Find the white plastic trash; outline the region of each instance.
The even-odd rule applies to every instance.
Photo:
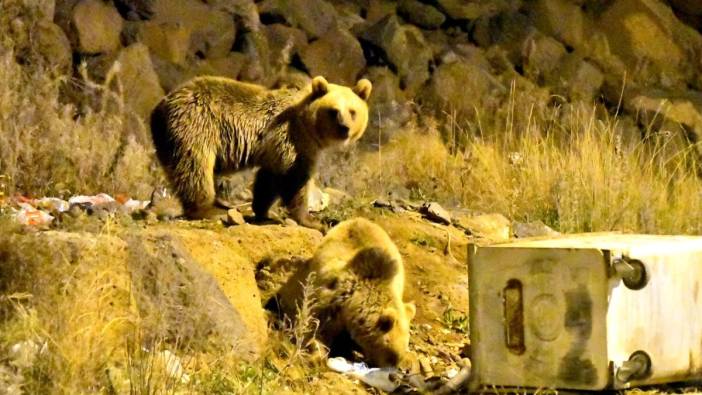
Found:
[[[336,357],[327,359],[327,366],[332,370],[352,376],[371,386],[386,392],[391,392],[398,388],[400,384],[390,375],[396,375],[400,372],[395,368],[370,368],[364,363],[351,363],[342,357]]]

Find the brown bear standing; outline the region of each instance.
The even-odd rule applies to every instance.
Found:
[[[353,142],[359,139],[365,131],[368,120],[367,102],[373,86],[364,78],[353,88],[330,84],[322,77],[315,77],[307,88],[299,91],[286,89],[270,90],[260,86],[219,77],[198,77],[186,83],[169,94],[160,102],[151,115],[151,129],[158,157],[165,168],[172,185],[181,201],[187,216],[194,219],[216,217],[225,213],[224,209],[216,207],[215,176],[229,173],[255,166],[259,167],[254,184],[253,210],[258,221],[267,220],[269,209],[279,196],[293,219],[303,226],[321,228],[320,224],[310,217],[307,207],[306,184],[310,178],[321,151],[330,146]]]

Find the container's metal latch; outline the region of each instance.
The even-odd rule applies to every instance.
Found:
[[[619,256],[614,256],[611,261],[611,267],[615,275],[621,279],[626,287],[633,290],[638,290],[644,288],[648,281],[648,276],[645,265],[640,260],[632,259],[626,256],[623,255]]]
[[[646,352],[640,350],[633,353],[628,360],[623,362],[616,370],[615,376],[616,380],[622,383],[626,383],[633,380],[644,379],[650,374],[652,366],[651,360],[649,356]]]

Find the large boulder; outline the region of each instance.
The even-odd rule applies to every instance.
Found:
[[[158,76],[154,70],[149,53],[149,49],[144,45],[140,43],[135,43],[121,51],[117,59],[120,65],[119,78],[122,85],[125,103],[135,111],[143,119],[148,119],[152,110],[164,95],[164,92],[160,85]]]
[[[682,88],[699,76],[701,66],[699,60],[702,55],[702,37],[692,29],[679,21],[669,7],[657,0],[616,0],[601,16],[598,21],[598,28],[606,35],[609,50],[625,63],[629,75],[642,84],[660,86],[666,88]]]
[[[573,100],[579,100],[587,102],[593,102],[600,92],[600,90],[604,83],[605,77],[602,71],[597,65],[576,55],[565,56],[566,58],[560,68],[560,73],[559,81],[553,83],[561,85],[565,88],[565,94]]]
[[[451,19],[458,20],[473,20],[485,16],[492,16],[508,9],[518,9],[521,1],[503,0],[473,0],[469,1],[463,0],[436,0],[442,9]]]
[[[399,0],[397,13],[410,22],[420,27],[428,29],[435,29],[440,27],[444,23],[446,19],[445,15],[432,6],[428,4],[423,3],[418,0]]]
[[[563,58],[566,54],[566,49],[562,43],[552,37],[537,33],[526,40],[525,47],[522,53],[523,57],[522,63],[527,76],[539,83],[543,83],[543,81],[550,78],[557,72]]]
[[[405,89],[411,93],[415,93],[429,78],[429,65],[433,58],[433,54],[422,33],[419,29],[411,25],[401,24],[396,16],[389,15],[367,29],[362,35],[362,39],[381,49],[387,59],[397,70]]]
[[[82,0],[72,8],[72,23],[75,29],[77,44],[77,48],[81,53],[88,54],[96,54],[114,51],[120,47],[120,36],[123,25],[123,21],[120,15],[112,3],[106,3],[100,0]]]
[[[153,8],[154,16],[152,21],[163,26],[180,26],[190,33],[189,55],[199,57],[216,58],[226,56],[231,50],[236,37],[236,30],[233,17],[227,12],[216,9],[198,0],[154,0]]]
[[[579,5],[570,0],[539,0],[530,3],[530,17],[537,28],[546,34],[554,37],[569,46],[578,49],[582,49],[585,45],[587,39],[592,30],[592,22],[585,14]]]
[[[307,46],[307,36],[305,32],[299,29],[280,24],[271,24],[264,27],[265,36],[268,44],[270,63],[279,67],[283,67],[288,65],[293,56],[297,55],[301,50]]]
[[[39,21],[35,27],[33,34],[34,49],[57,71],[64,74],[70,71],[72,63],[72,52],[70,42],[63,30],[57,25],[48,21]]]
[[[480,107],[481,102],[488,94],[492,86],[490,73],[475,63],[460,59],[453,62],[440,65],[434,72],[426,89],[426,99],[439,111],[455,112],[460,115],[472,115],[475,109]]]
[[[694,92],[688,92],[681,94],[668,91],[664,91],[652,89],[629,92],[624,99],[624,106],[629,112],[646,115],[646,123],[650,125],[652,121],[660,120],[662,119],[680,125],[684,128],[686,136],[690,143],[697,143],[697,152],[702,154],[702,148],[699,144],[702,139],[702,93]],[[675,130],[680,128],[672,128]]]
[[[319,75],[325,76],[330,82],[345,85],[354,85],[359,74],[366,64],[362,48],[354,36],[346,31],[339,29],[335,29],[328,32],[319,39],[310,44],[301,51],[301,59],[310,74],[314,76]]]
[[[323,0],[265,0],[258,4],[259,12],[261,15],[268,14],[286,20],[292,27],[298,27],[305,31],[312,38],[317,38],[323,36],[326,32],[335,27],[338,16],[336,9],[329,3]]]
[[[175,64],[184,65],[188,59],[188,55],[190,50],[191,30],[181,23],[150,21],[144,23],[139,26],[139,40],[149,48],[153,54],[163,59]]]

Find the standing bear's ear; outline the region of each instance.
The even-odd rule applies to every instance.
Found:
[[[372,89],[372,83],[367,79],[362,79],[357,82],[355,87],[353,88],[353,92],[357,94],[359,97],[365,101],[367,101],[370,96]]]
[[[312,95],[316,97],[322,96],[327,93],[329,89],[328,82],[324,77],[320,76],[315,76],[312,81]]]

